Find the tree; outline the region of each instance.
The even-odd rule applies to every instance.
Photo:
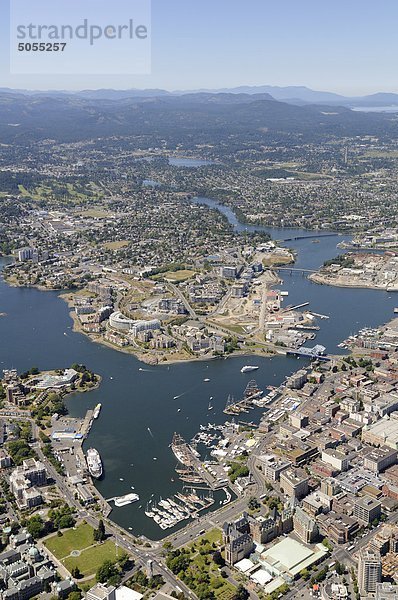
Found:
[[[225,565],[225,561],[220,551],[216,550],[218,551],[214,552],[212,558],[215,563],[216,564],[220,567],[226,566]]]
[[[45,525],[43,519],[38,515],[34,515],[28,522],[26,527],[31,536],[35,539],[39,538],[40,537],[44,534],[45,530]]]
[[[255,510],[259,508],[260,506],[260,504],[255,496],[251,496],[248,502],[248,506],[250,510]]]
[[[70,592],[67,598],[67,600],[80,600],[81,598],[81,593],[78,591],[74,591]]]
[[[233,595],[232,600],[247,600],[249,597],[249,593],[245,587],[241,584],[240,584],[236,590],[235,594]]]
[[[336,561],[335,568],[337,574],[339,575],[343,575],[345,571],[345,567],[344,564],[343,564],[338,561]]]
[[[98,528],[94,530],[93,536],[95,541],[102,542],[105,540],[106,536],[105,527],[102,519],[100,519],[98,524]]]
[[[72,568],[71,573],[73,578],[76,579],[80,579],[82,576],[82,574],[78,566],[76,566]]]
[[[98,569],[96,575],[97,581],[101,583],[105,583],[112,577],[118,574],[116,567],[112,561],[106,560]]]
[[[329,540],[326,538],[325,537],[322,541],[322,544],[330,551],[334,550],[333,549],[333,547]]]

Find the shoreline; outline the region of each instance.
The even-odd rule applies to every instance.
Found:
[[[121,353],[133,356],[138,360],[144,364],[156,367],[156,366],[180,364],[194,362],[204,362],[212,360],[224,360],[235,357],[244,356],[256,356],[269,357],[278,356],[279,354],[269,349],[264,348],[265,351],[259,350],[236,352],[229,355],[211,356],[204,355],[202,356],[195,356],[184,358],[172,358],[165,360],[157,360],[156,355],[144,354],[128,348],[115,345],[104,339],[101,335],[85,332],[78,319],[76,314],[73,310],[69,310],[69,315],[73,322],[72,332],[83,334],[94,343],[100,344]],[[68,297],[69,292],[65,293],[63,292],[57,296],[66,303],[69,309],[72,309],[71,301]],[[152,355],[157,361],[151,360]]]
[[[3,275],[3,279],[5,283],[11,287],[20,288],[35,289],[39,291],[56,293],[61,300],[66,303],[69,309],[69,315],[73,323],[72,331],[83,335],[93,342],[122,353],[133,356],[138,360],[144,364],[152,366],[170,365],[194,362],[204,362],[214,360],[226,359],[235,357],[252,356],[268,357],[270,358],[281,354],[270,349],[245,351],[239,352],[235,352],[231,355],[211,356],[201,356],[160,360],[154,361],[149,358],[153,355],[148,355],[134,351],[133,349],[128,349],[113,344],[97,334],[88,333],[84,331],[73,310],[71,310],[72,305],[68,295],[80,291],[78,290],[68,290],[52,289],[45,286],[35,285],[19,285],[16,281],[11,281]]]
[[[314,283],[321,285],[327,285],[333,287],[347,288],[356,289],[361,289],[374,290],[388,292],[398,292],[398,287],[389,288],[388,286],[368,285],[359,284],[355,282],[351,282],[331,281],[326,277],[319,273],[314,273],[310,275],[309,274],[308,279]]]
[[[115,345],[96,334],[86,333],[81,327],[74,313],[70,310],[69,314],[73,322],[73,326],[72,331],[86,336],[90,341],[107,347],[114,350],[134,357],[140,362],[146,365],[156,367],[187,363],[212,361],[217,360],[224,360],[246,356],[259,356],[269,358],[280,355],[279,353],[271,351],[261,352],[263,351],[249,351],[235,352],[229,355],[211,356],[202,356],[185,358],[161,360],[155,363],[155,362],[146,360],[147,356],[148,358],[152,355],[142,355],[136,352],[132,349],[130,350],[125,347],[120,347]]]

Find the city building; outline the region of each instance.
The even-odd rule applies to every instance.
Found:
[[[332,511],[327,514],[320,514],[317,518],[317,522],[321,533],[331,539],[335,544],[345,544],[357,534],[359,530],[359,523],[355,518],[338,512]]]
[[[382,583],[376,583],[376,587],[375,600],[394,600],[398,599],[398,584],[393,584],[389,582],[384,582]]]
[[[288,377],[286,382],[286,386],[291,389],[300,389],[303,387],[307,380],[307,371],[303,369],[301,369],[294,373],[289,377]]]
[[[22,509],[28,509],[42,504],[42,495],[36,486],[42,486],[46,484],[47,480],[47,474],[44,464],[32,458],[24,460],[22,465],[15,468],[10,475],[10,490],[14,495],[18,506]]]
[[[397,463],[397,450],[393,450],[387,447],[379,447],[371,450],[364,458],[364,467],[376,473],[382,472],[389,467]]]
[[[86,596],[86,600],[116,600],[116,588],[111,585],[107,586],[107,585],[100,583],[96,583],[91,589],[87,591]]]
[[[344,584],[332,582],[327,582],[322,586],[321,593],[321,600],[345,600],[348,596],[348,589]]]
[[[389,418],[385,417],[368,426],[365,426],[362,430],[362,440],[365,442],[375,446],[386,446],[394,450],[398,450],[398,413],[393,413]]]
[[[309,479],[305,472],[299,470],[287,469],[282,472],[280,476],[280,485],[281,489],[287,497],[295,498],[299,499],[307,495],[309,490],[308,483]]]
[[[368,525],[380,517],[381,513],[381,503],[377,500],[369,496],[365,496],[355,500],[353,513],[355,518],[362,524]]]
[[[272,454],[258,456],[257,460],[257,464],[261,470],[266,480],[271,481],[279,481],[281,473],[287,469],[291,466],[291,462],[278,457]]]
[[[227,564],[232,565],[249,555],[253,549],[253,539],[250,531],[250,527],[247,513],[243,513],[241,517],[233,522],[223,524],[223,542],[225,546],[225,559]]]
[[[347,455],[337,450],[331,448],[327,448],[322,451],[322,461],[329,464],[333,467],[338,471],[344,471],[348,470],[349,466],[349,459]]]
[[[288,506],[280,514],[276,508],[272,509],[267,517],[260,516],[256,517],[248,517],[250,533],[253,539],[256,544],[265,544],[275,538],[283,534],[289,533],[293,528],[292,510]]]
[[[382,567],[380,553],[370,547],[360,550],[358,562],[358,584],[361,595],[376,591],[377,583],[381,583]]]
[[[332,501],[330,497],[318,490],[313,493],[305,497],[302,501],[302,507],[310,516],[315,517],[320,514],[330,511],[332,503]]]
[[[23,262],[28,260],[32,260],[34,251],[34,248],[28,247],[23,247],[25,248],[20,248],[18,251],[18,260],[19,262]]]
[[[315,541],[318,536],[319,532],[315,519],[311,518],[299,505],[295,511],[293,517],[293,523],[294,531],[299,538],[305,543],[311,543]]]

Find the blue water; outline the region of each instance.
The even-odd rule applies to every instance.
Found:
[[[167,366],[147,367],[131,356],[92,342],[84,335],[73,332],[67,305],[55,293],[7,286],[0,278],[0,313],[7,313],[0,317],[0,369],[14,367],[21,371],[37,365],[41,370],[66,367],[75,362],[81,362],[104,378],[100,388],[87,394],[76,394],[67,401],[71,415],[82,416],[99,401],[103,406],[100,417],[95,423],[86,443],[99,449],[104,462],[105,478],[96,485],[105,498],[128,493],[133,485],[141,501],[113,511],[112,518],[121,525],[133,528],[134,533],[158,539],[166,535],[144,513],[145,504],[153,495],[166,497],[182,489],[174,471],[176,461],[169,447],[174,430],[189,438],[198,431],[200,424],[210,422],[221,423],[226,419],[223,410],[228,393],[240,397],[249,377],[240,373],[240,368],[249,362],[260,367],[256,374],[256,380],[263,389],[268,385],[278,385],[301,364],[296,359],[284,357],[238,357],[225,360],[187,363]],[[377,325],[391,319],[398,296],[379,291],[328,287],[314,284],[300,275],[286,275],[280,288],[289,292],[287,303],[295,305],[309,300],[311,310],[331,316],[329,320],[320,321],[321,330],[316,341],[325,345],[329,352],[336,352],[338,343],[360,327]],[[313,244],[310,238],[287,242],[297,253],[297,266],[314,269],[339,252],[335,245],[344,238],[337,236],[320,238],[320,244]],[[314,234],[310,231],[264,228],[278,239]],[[258,409],[245,417],[249,420],[259,418],[262,410]],[[240,230],[246,229],[232,216],[233,224]],[[214,409],[207,414],[210,395]]]

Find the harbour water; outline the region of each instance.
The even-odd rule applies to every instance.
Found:
[[[169,446],[174,430],[188,439],[198,431],[200,424],[225,422],[223,411],[228,393],[239,397],[251,376],[242,374],[239,369],[249,361],[245,357],[153,367],[142,364],[133,357],[91,342],[86,336],[73,332],[67,305],[55,293],[7,286],[0,278],[0,313],[5,313],[0,319],[0,369],[16,367],[20,372],[34,366],[44,369],[65,367],[79,361],[103,377],[100,388],[86,394],[76,394],[67,401],[71,416],[83,416],[88,408],[93,409],[98,402],[102,403],[101,414],[93,425],[86,447],[93,446],[99,450],[104,463],[104,478],[95,484],[106,499],[131,493],[131,485],[141,501],[113,510],[111,515],[116,523],[157,540],[165,535],[144,513],[147,500],[169,497],[182,489],[174,469],[176,461]],[[314,284],[298,274],[286,276],[281,289],[289,291],[288,304],[310,301],[310,310],[328,315],[331,319],[321,321],[317,341],[326,346],[329,352],[336,352],[338,343],[352,332],[364,326],[374,326],[392,319],[398,296],[379,291],[335,288]],[[339,252],[336,245],[342,237],[322,237],[319,232],[319,243],[314,244],[311,237],[285,243],[298,252],[296,266],[313,269]],[[249,362],[260,367],[254,376],[262,390],[269,385],[277,385],[301,364],[297,359],[284,357],[251,357]],[[310,235],[314,232],[265,228],[276,240]],[[259,418],[261,408],[247,414],[247,420]],[[239,230],[245,229],[232,213],[231,222]],[[6,264],[8,259],[2,259],[0,265]],[[215,209],[214,201],[206,199]],[[210,395],[212,410],[208,410]]]

